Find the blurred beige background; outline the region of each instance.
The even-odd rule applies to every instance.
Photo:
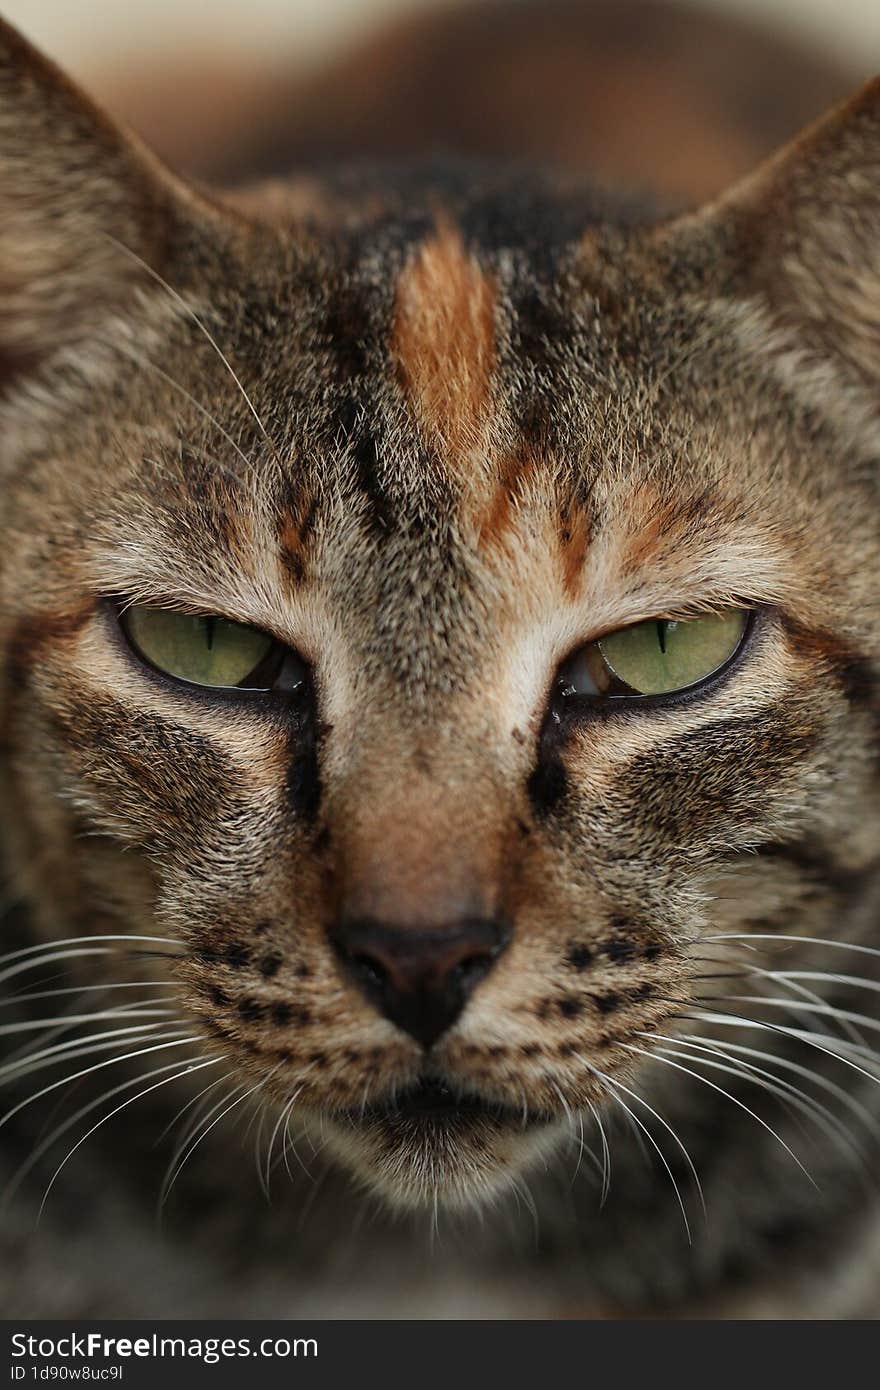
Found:
[[[143,60],[151,50],[163,54],[179,45],[222,50],[232,46],[247,57],[277,54],[279,44],[307,59],[323,55],[341,39],[349,42],[368,30],[381,18],[437,4],[437,0],[201,0],[47,0],[5,0],[0,11],[42,47],[86,79],[92,71],[104,71],[109,58],[122,61],[131,54]],[[748,15],[818,41],[825,48],[861,64],[880,70],[880,0],[692,0],[698,7]]]
[[[579,169],[600,183],[637,188],[671,205],[704,201],[732,183],[880,70],[880,0],[202,0],[0,0],[0,10],[83,84],[112,115],[132,126],[171,166],[206,181],[227,186],[324,164],[419,158],[436,151],[470,158],[507,159]]]

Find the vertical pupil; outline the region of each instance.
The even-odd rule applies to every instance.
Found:
[[[209,651],[213,651],[215,627],[215,621],[214,617],[204,618],[206,644]]]
[[[661,652],[666,655],[667,620],[661,620],[656,623],[658,640]]]

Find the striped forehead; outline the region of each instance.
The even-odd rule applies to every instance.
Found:
[[[646,404],[639,378],[650,373],[651,333],[629,330],[629,359],[618,348],[614,313],[598,315],[580,238],[537,260],[528,250],[485,246],[453,214],[435,215],[383,244],[364,238],[328,251],[265,317],[267,339],[253,337],[257,401],[285,424],[281,448],[248,508],[220,487],[212,521],[209,491],[188,499],[179,527],[165,527],[184,601],[205,602],[186,594],[180,543],[196,535],[196,519],[203,513],[211,544],[198,546],[195,568],[205,572],[204,593],[229,592],[228,607],[246,620],[283,627],[309,607],[355,615],[375,656],[413,686],[484,639],[504,608],[521,607],[530,587],[557,602],[581,603],[586,589],[608,589],[615,570],[633,588],[686,533],[691,571],[698,572],[695,548],[711,529],[694,525],[694,486],[704,468],[676,469],[674,457],[686,458],[688,424],[661,458],[663,424]],[[700,517],[714,513],[711,491],[698,484]],[[724,542],[715,535],[712,568]],[[163,593],[158,584],[142,584],[143,592]],[[120,576],[119,592],[137,587]],[[608,563],[614,546],[628,553]],[[172,565],[157,552],[167,578]]]

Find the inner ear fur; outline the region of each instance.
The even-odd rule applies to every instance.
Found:
[[[0,20],[0,387],[54,350],[78,342],[121,304],[143,272],[138,256],[160,272],[183,207],[195,198],[135,138],[119,129],[54,66],[4,22]]]

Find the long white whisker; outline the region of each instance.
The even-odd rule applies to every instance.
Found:
[[[801,1161],[787,1143],[766,1121],[743,1102],[707,1078],[685,1067],[682,1063],[673,1061],[667,1057],[661,1057],[655,1052],[629,1044],[621,1044],[625,1049],[656,1060],[688,1075],[719,1093],[749,1115],[781,1145],[818,1192],[818,1186]]]
[[[797,1011],[854,1023],[880,1032],[880,1021],[858,1012],[841,1009],[826,1003],[813,1003],[805,1000],[796,1004]],[[730,994],[720,996],[720,1001],[755,1003],[767,1007],[791,1010],[793,1005],[791,1000],[759,995],[755,996]],[[711,1003],[719,1001],[717,997],[699,997]]]
[[[59,1020],[55,1017],[12,1024],[0,1025],[0,1037],[45,1030],[57,1024]],[[65,1021],[65,1026],[73,1026],[85,1023],[98,1022],[133,1016],[131,1012],[118,1009],[109,1009],[91,1013],[69,1016]],[[143,1007],[138,1010],[138,1016],[144,1018],[155,1018],[162,1019],[179,1017],[174,1009],[151,1007]]]
[[[870,980],[865,977],[808,970],[782,971],[769,970],[760,972],[771,979],[800,980],[811,980],[819,982],[836,984],[873,991],[880,992],[880,981]]]
[[[86,945],[92,946],[115,942],[153,943],[183,947],[185,943],[176,938],[131,934],[95,933],[91,935],[58,939],[29,946],[0,956],[0,965],[5,965],[11,962],[73,946]]]
[[[265,1189],[269,1188],[272,1170],[272,1157],[279,1133],[286,1127],[296,1101],[304,1088],[304,1081],[294,1091],[280,1112],[276,1123],[271,1135],[266,1158],[264,1171],[265,1179]]]
[[[649,1042],[656,1038],[676,1044],[686,1042],[706,1045],[723,1055],[734,1054],[769,1062],[801,1077],[830,1094],[853,1113],[865,1126],[867,1130],[880,1137],[880,1122],[866,1107],[862,1105],[843,1087],[799,1064],[786,1057],[726,1040],[700,1035],[689,1035],[687,1039],[661,1034],[639,1033],[635,1035]]]
[[[288,1178],[292,1182],[293,1176],[290,1166],[288,1154],[292,1151],[300,1168],[308,1179],[314,1183],[314,1176],[300,1154],[291,1130],[291,1122],[293,1115],[293,1107],[288,1110],[284,1125],[284,1136],[282,1148],[282,1154]]]
[[[733,943],[759,941],[774,942],[791,942],[810,945],[818,945],[880,957],[880,949],[845,941],[780,933],[724,933],[707,935],[700,938],[701,943],[714,942],[726,942]]]
[[[602,1165],[594,1151],[586,1142],[584,1128],[583,1113],[579,1110],[576,1114],[578,1125],[578,1132],[576,1136],[572,1129],[571,1140],[576,1140],[578,1145],[578,1153],[577,1162],[571,1180],[573,1186],[577,1181],[585,1155],[590,1159],[600,1177],[603,1175]]]
[[[666,1057],[674,1056],[691,1061],[701,1061],[703,1065],[727,1073],[762,1089],[809,1117],[829,1138],[840,1140],[861,1159],[861,1150],[847,1127],[827,1108],[795,1086],[768,1071],[744,1060],[733,1058],[717,1049],[689,1042],[685,1043],[686,1051],[670,1047],[657,1048],[658,1053]],[[724,1061],[712,1060],[721,1056]]]
[[[273,1073],[268,1075],[230,1102],[212,1122],[201,1130],[178,1163],[173,1173],[163,1187],[160,1199],[160,1207],[164,1206],[180,1174],[194,1152],[213,1129],[227,1114],[256,1092],[265,1086]]]
[[[57,989],[43,989],[17,993],[0,999],[0,1006],[17,1007],[24,1003],[41,999],[56,998],[98,992],[104,993],[114,990],[123,990],[137,988],[144,988],[170,990],[177,990],[177,986],[172,981],[154,980],[141,980],[137,981],[112,981],[100,984],[71,986]]]
[[[196,1106],[204,1096],[230,1078],[231,1073],[227,1073],[209,1083],[181,1106],[159,1135],[153,1147],[158,1147],[171,1132],[189,1110]]]
[[[199,315],[177,290],[164,279],[160,274],[132,249],[110,234],[104,234],[121,251],[130,257],[158,283],[199,329],[217,355],[231,377],[254,419],[265,441],[269,445],[276,462],[280,463],[279,451],[266,430],[262,420],[244,386],[217,342]]]
[[[613,1084],[637,1103],[644,1107],[653,1117],[669,1134],[683,1155],[699,1198],[704,1218],[706,1217],[706,1205],[701,1183],[695,1166],[687,1149],[677,1133],[665,1118],[655,1109],[639,1094],[615,1077]]]
[[[31,1153],[28,1158],[19,1168],[4,1191],[3,1200],[9,1200],[43,1155],[56,1143],[58,1139],[84,1117],[115,1096],[155,1076],[180,1067],[180,1059],[174,1060],[148,1072],[126,1080],[104,1092],[98,1097],[88,1102],[53,1130]],[[117,1060],[126,1061],[159,1048],[153,1048],[130,1054]],[[176,1045],[182,1045],[194,1039],[181,1039]],[[68,1084],[75,1078],[65,1078],[61,1084]]]
[[[25,1063],[41,1049],[46,1049],[49,1044],[69,1033],[75,1025],[68,1022],[77,1005],[78,1000],[72,1000],[69,1008],[60,1014],[57,1023],[43,1030],[42,1035],[27,1038],[18,1047],[8,1051],[4,1049],[7,1067]],[[140,1010],[148,1001],[134,1001],[129,1004],[116,1005],[121,1015],[135,1018]],[[84,1041],[82,1037],[71,1040],[71,1044],[75,1045]],[[148,1002],[157,1003],[166,1003],[171,1001],[160,1000]]]
[[[600,1200],[600,1208],[605,1205],[610,1191],[611,1177],[612,1172],[610,1147],[602,1120],[598,1110],[591,1100],[587,1099],[586,1104],[598,1128],[602,1153],[602,1186]]]
[[[822,1004],[826,1002],[819,993],[809,988],[799,980],[782,977],[778,978],[774,977],[773,972],[760,970],[755,972],[761,983],[765,980],[773,980],[791,993],[814,1004]],[[833,1032],[832,1024],[836,1025],[840,1032],[853,1041],[860,1045],[865,1045],[865,1040],[856,1027],[846,1020],[834,1019],[826,1025],[826,1031]],[[796,1004],[792,1010],[797,1017],[798,1009]]]
[[[851,1068],[869,1080],[880,1083],[880,1075],[866,1068],[873,1063],[880,1071],[880,1056],[843,1039],[831,1038],[810,1031],[783,1025],[767,1023],[742,1016],[721,1011],[713,1012],[699,1010],[692,1014],[684,1014],[680,1017],[722,1026],[753,1029],[775,1033],[800,1041]],[[851,1059],[856,1056],[867,1065],[863,1067]]]
[[[176,1071],[171,1077],[166,1077],[141,1091],[136,1095],[116,1107],[93,1126],[82,1136],[68,1153],[55,1171],[47,1187],[42,1200],[37,1220],[39,1225],[49,1196],[60,1174],[66,1165],[82,1145],[100,1128],[123,1110],[157,1089],[194,1072],[215,1064],[221,1059],[215,1057],[189,1064],[181,1070]]]
[[[0,1082],[16,1079],[52,1065],[57,1061],[67,1061],[69,1057],[86,1055],[120,1045],[121,1040],[125,1040],[122,1046],[139,1037],[147,1037],[161,1032],[163,1026],[159,1023],[146,1023],[112,1030],[82,1038],[70,1039],[26,1056],[18,1061],[0,1068]]]
[[[179,1114],[183,1114],[191,1107],[193,1112],[175,1146],[163,1177],[157,1202],[157,1214],[161,1215],[165,1199],[167,1185],[189,1143],[211,1116],[217,1113],[230,1097],[242,1089],[240,1084],[224,1091],[220,1098],[212,1103],[209,1098],[210,1092],[234,1079],[234,1072],[226,1071],[210,1085],[205,1087],[192,1098],[190,1103],[181,1107]]]
[[[88,948],[65,949],[33,958],[22,960],[0,973],[0,984],[4,984],[9,980],[29,971],[56,960],[79,959],[96,956],[106,956],[114,953],[110,947],[93,946]]]
[[[174,389],[192,405],[194,409],[206,419],[226,441],[244,464],[249,476],[253,473],[253,465],[236,441],[210,411],[195,398],[185,387],[150,358],[134,349],[130,344],[114,343],[116,350],[121,352],[137,365],[150,370]],[[239,488],[244,486],[243,479],[227,466],[218,461],[215,466],[220,473]]]
[[[666,1157],[652,1133],[640,1118],[623,1099],[617,1090],[616,1083],[603,1073],[598,1072],[594,1073],[603,1081],[611,1097],[641,1130],[659,1157],[673,1187],[684,1225],[688,1244],[692,1245],[692,1237],[685,1205],[677,1182]]]
[[[0,1128],[4,1127],[16,1114],[53,1091],[70,1086],[74,1081],[97,1072],[109,1066],[122,1064],[136,1058],[156,1051],[201,1041],[199,1037],[174,1037],[131,1052],[127,1052],[78,1071],[50,1084],[16,1104],[0,1118]]]

